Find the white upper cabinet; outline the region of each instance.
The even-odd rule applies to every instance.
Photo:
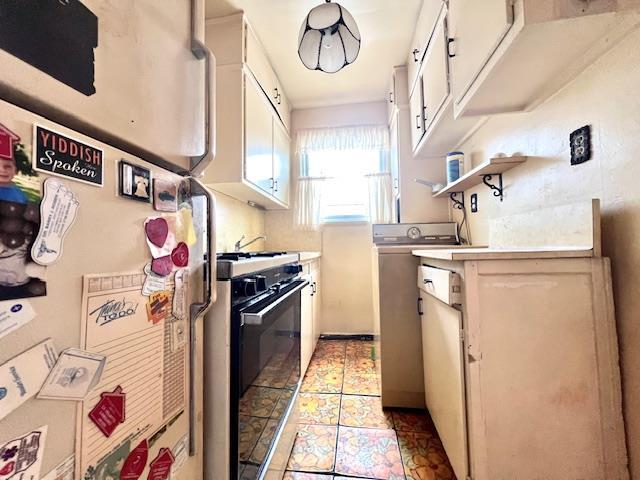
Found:
[[[409,83],[409,92],[412,92],[417,80],[418,73],[436,22],[442,10],[446,5],[444,0],[424,0],[418,18],[407,59],[407,63]]]
[[[422,139],[425,130],[424,127],[424,122],[422,81],[419,81],[415,87],[410,98],[410,109],[411,131],[412,150],[415,150]]]
[[[423,99],[425,130],[428,130],[443,106],[450,92],[449,85],[446,30],[445,25],[445,16],[442,15],[436,27],[425,56],[422,76],[423,92]]]
[[[258,39],[242,14],[207,21],[207,45],[215,52],[220,54],[217,71],[217,113],[220,120],[217,124],[218,151],[215,165],[205,172],[205,183],[214,189],[242,201],[255,203],[268,209],[285,209],[289,207],[290,193],[290,140],[288,133],[290,107],[282,87]]]
[[[491,56],[513,24],[513,9],[511,0],[484,0],[480,2],[476,0],[453,0],[451,4],[450,16],[451,36],[455,43],[455,55],[453,63],[454,70],[452,77],[457,101],[466,94],[482,67]]]
[[[274,119],[273,124],[273,195],[284,204],[289,204],[290,194],[290,139],[285,129],[279,122]]]
[[[273,115],[268,107],[265,99],[257,84],[247,78],[245,90],[245,179],[265,192],[271,193],[274,181],[273,174]]]
[[[636,0],[625,2],[606,0],[579,1],[571,0],[450,0],[450,36],[453,40],[452,50],[455,55],[451,60],[451,71],[456,117],[521,111],[531,109],[567,84],[638,23],[638,15],[621,15],[622,10],[639,7],[640,3]]]

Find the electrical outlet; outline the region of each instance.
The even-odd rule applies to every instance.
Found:
[[[591,159],[591,126],[587,125],[571,133],[570,136],[571,165],[575,165],[583,163]]]
[[[473,213],[477,213],[478,211],[478,195],[475,193],[471,195],[471,212]]]

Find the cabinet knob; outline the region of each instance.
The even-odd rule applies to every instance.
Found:
[[[421,51],[418,49],[414,49],[412,52],[414,60],[415,63],[419,62],[419,57],[418,59],[417,54]]]
[[[417,300],[417,310],[419,315],[421,316],[424,314],[423,307],[423,299],[419,297]]]
[[[389,101],[390,103],[394,103],[393,96],[393,92],[389,92]]]
[[[421,129],[420,120],[421,115],[416,115],[416,129],[420,130]]]

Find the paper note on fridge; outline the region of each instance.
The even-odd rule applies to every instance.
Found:
[[[32,248],[31,253],[33,260],[40,265],[48,266],[56,262],[62,253],[64,239],[71,226],[76,219],[79,203],[74,193],[61,182],[53,178],[48,178],[44,183],[44,197],[41,203],[41,220],[39,233]]]
[[[44,341],[0,366],[0,420],[38,393],[49,373],[56,361],[57,354],[51,338]]]
[[[61,353],[54,367],[49,374],[39,393],[37,398],[48,399],[75,400],[83,400],[99,382],[106,362],[106,356],[71,348],[66,350]]]
[[[28,301],[23,299],[0,302],[0,338],[4,337],[28,323],[35,318],[36,315],[34,309]]]
[[[40,473],[48,427],[43,426],[29,432],[22,436],[0,444],[0,480],[37,480],[41,478]]]

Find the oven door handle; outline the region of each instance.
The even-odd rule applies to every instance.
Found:
[[[308,280],[302,280],[300,284],[272,303],[263,309],[256,313],[241,313],[241,325],[252,325],[257,326],[262,325],[265,316],[279,305],[310,284]]]

